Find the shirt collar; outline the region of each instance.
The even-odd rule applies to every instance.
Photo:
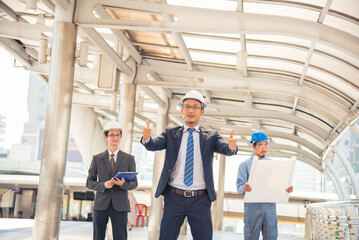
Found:
[[[184,123],[184,128],[183,132],[185,132],[189,129],[187,128],[191,128],[185,124]],[[196,132],[200,132],[199,128],[199,124],[194,127],[192,128],[194,128]]]
[[[118,156],[117,155],[119,151],[119,148],[116,148],[118,149],[113,152],[114,156]],[[112,152],[108,149],[109,156],[111,157]]]

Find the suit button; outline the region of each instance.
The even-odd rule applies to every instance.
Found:
[[[169,170],[169,173],[171,173],[171,170]]]

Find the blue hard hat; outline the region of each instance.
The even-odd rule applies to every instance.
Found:
[[[250,144],[263,141],[267,141],[269,140],[267,136],[263,131],[259,130],[255,132],[252,135],[250,143],[252,143]]]

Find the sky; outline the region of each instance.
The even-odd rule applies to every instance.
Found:
[[[8,149],[11,147],[11,144],[16,144],[20,143],[22,131],[23,131],[24,124],[28,119],[27,102],[29,78],[29,72],[20,67],[14,67],[14,59],[4,48],[0,47],[0,114],[7,117],[6,129],[4,147]],[[21,63],[17,62],[16,65],[21,67]]]

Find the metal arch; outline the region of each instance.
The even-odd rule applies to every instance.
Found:
[[[331,180],[333,184],[339,199],[340,200],[344,200],[344,198],[340,188],[339,187],[338,183],[336,182],[335,178],[331,172],[331,171],[326,168],[325,167],[324,172]]]
[[[268,33],[295,36],[308,39],[315,40],[345,52],[354,58],[359,59],[359,47],[357,46],[358,38],[350,34],[332,27],[315,23],[310,21],[279,16],[256,14],[236,12],[188,7],[184,7],[144,2],[138,2],[119,0],[115,2],[108,0],[79,0],[76,17],[76,22],[79,26],[90,27],[107,27],[111,29],[126,29],[167,32],[210,32],[233,33]],[[177,18],[177,22],[153,22],[129,20],[103,19],[97,19],[91,14],[92,8],[97,4],[102,4],[120,8],[148,11],[155,13],[162,13],[175,14]]]
[[[303,138],[296,135],[276,130],[273,130],[263,129],[270,138],[276,138],[288,140],[298,144],[309,149],[309,150],[313,152],[312,156],[313,155],[316,155],[318,157],[323,153],[322,149],[311,142]],[[223,124],[221,123],[213,124],[213,122],[205,118],[201,120],[201,123],[211,126],[215,126],[216,129],[233,129],[235,130],[235,135],[246,136],[251,136],[253,132],[253,129],[240,126],[233,124]],[[221,133],[223,131],[219,130],[220,134]]]
[[[251,72],[251,76],[245,78],[237,71],[235,71],[233,65],[222,66],[219,63],[215,64],[200,62],[195,62],[198,68],[198,71],[191,71],[194,73],[190,73],[186,68],[182,73],[177,68],[184,68],[181,61],[170,63],[168,59],[167,63],[163,58],[156,57],[151,60],[153,67],[160,74],[164,72],[169,75],[174,76],[183,76],[185,73],[191,77],[193,77],[193,74],[201,74],[200,78],[210,77],[210,75],[217,76],[222,78],[243,79],[253,78],[257,77],[267,81],[266,79],[273,81],[276,80],[288,80],[297,83],[300,77],[300,74],[276,69],[269,69],[248,68]],[[309,84],[322,89],[327,92],[331,95],[333,95],[338,99],[343,102],[343,106],[344,108],[352,106],[353,103],[344,96],[339,94],[334,87],[330,87],[318,84],[318,82],[323,82],[315,78],[306,76],[305,80],[307,84]],[[166,69],[158,69],[161,67],[159,65],[164,66]],[[176,73],[170,73],[170,71],[175,71],[179,71]],[[205,88],[205,85],[200,87]],[[262,78],[264,74],[266,77]],[[332,100],[336,101],[333,97]],[[208,71],[211,74],[207,74]],[[154,65],[157,65],[155,68]]]
[[[328,69],[325,69],[318,66],[312,65],[308,65],[307,68],[311,68],[315,70],[319,71],[332,77],[346,84],[355,89],[359,92],[359,86],[357,86],[353,83],[347,79],[337,74],[332,72]],[[287,58],[283,58],[270,56],[258,55],[248,55],[248,58],[263,59],[275,61],[279,61],[300,66],[302,66],[306,63],[295,60]],[[187,50],[195,52],[208,53],[222,55],[229,55],[235,57],[237,53],[210,50],[198,49],[192,49],[190,48]],[[347,94],[343,93],[340,93],[348,98]],[[302,79],[306,79],[304,75]],[[318,79],[318,81],[322,82],[322,81]],[[144,55],[147,56],[152,56],[150,55]],[[148,45],[152,45],[150,44],[145,44]],[[170,48],[174,48],[176,47],[172,47]],[[279,69],[277,70],[281,70],[283,69]],[[302,73],[297,73],[300,74]]]
[[[265,92],[273,92],[295,97],[296,96],[302,99],[304,99],[318,106],[336,119],[344,119],[347,115],[346,106],[323,94],[317,92],[306,86],[301,86],[276,80],[264,78],[250,77],[245,78],[236,73],[230,74],[217,73],[215,72],[193,71],[183,70],[166,67],[167,68],[159,67],[150,67],[139,64],[136,84],[141,85],[147,85],[174,88],[190,88],[219,90],[236,91]],[[201,77],[203,80],[202,84],[197,83],[178,81],[166,81],[156,82],[147,80],[146,74],[152,71],[162,75],[183,76],[189,77],[197,75]],[[216,79],[221,79],[221,86],[218,86]],[[331,112],[326,108],[329,103],[331,106]],[[266,82],[266,86],[263,86],[263,81]]]
[[[266,4],[275,4],[280,5],[289,6],[293,7],[293,5],[297,8],[309,9],[310,10],[320,12],[322,11],[323,7],[317,5],[299,2],[292,1],[272,0],[246,0],[246,2],[254,2],[259,3],[257,2],[262,2]],[[353,16],[335,10],[329,9],[327,15],[331,15],[356,24],[359,22],[359,19]]]
[[[356,197],[357,198],[359,198],[359,184],[354,172],[351,165],[346,157],[344,156],[343,155],[341,151],[336,144],[333,148],[336,154],[341,161],[346,170],[346,171],[348,174],[352,184]]]
[[[246,38],[246,42],[251,43],[263,44],[270,45],[274,45],[283,46],[295,49],[306,51],[307,51],[311,48],[302,45],[285,42],[262,40]],[[185,36],[202,38],[209,39],[221,40],[239,42],[241,38],[239,38],[224,36],[202,34],[185,32],[181,35]],[[359,67],[354,65],[346,60],[322,51],[313,49],[315,50],[312,52],[334,60],[335,61],[342,63],[346,65],[354,70],[359,71]],[[139,45],[143,43],[135,42],[132,42],[132,44],[137,45]],[[158,47],[165,47],[167,46],[160,45],[155,45]]]
[[[259,119],[257,118],[267,119],[265,118],[272,119],[281,120],[286,122],[290,122],[303,127],[323,141],[329,136],[328,132],[318,126],[315,125],[311,122],[292,115],[291,114],[281,113],[279,114],[275,112],[266,110],[251,109],[246,107],[236,106],[236,112],[233,111],[233,106],[225,105],[209,104],[208,108],[213,108],[217,109],[216,113],[212,112],[212,113],[207,110],[206,116],[211,116],[234,117],[248,118]],[[178,115],[180,113],[176,109],[178,105],[178,100],[173,100],[173,98],[170,102],[169,111],[170,114]]]
[[[331,172],[334,178],[333,178],[338,186],[341,193],[343,197],[343,199],[350,199],[350,195],[349,194],[344,187],[341,181],[340,180],[339,176],[335,169],[332,165],[331,161],[327,158],[324,161],[327,169]]]

